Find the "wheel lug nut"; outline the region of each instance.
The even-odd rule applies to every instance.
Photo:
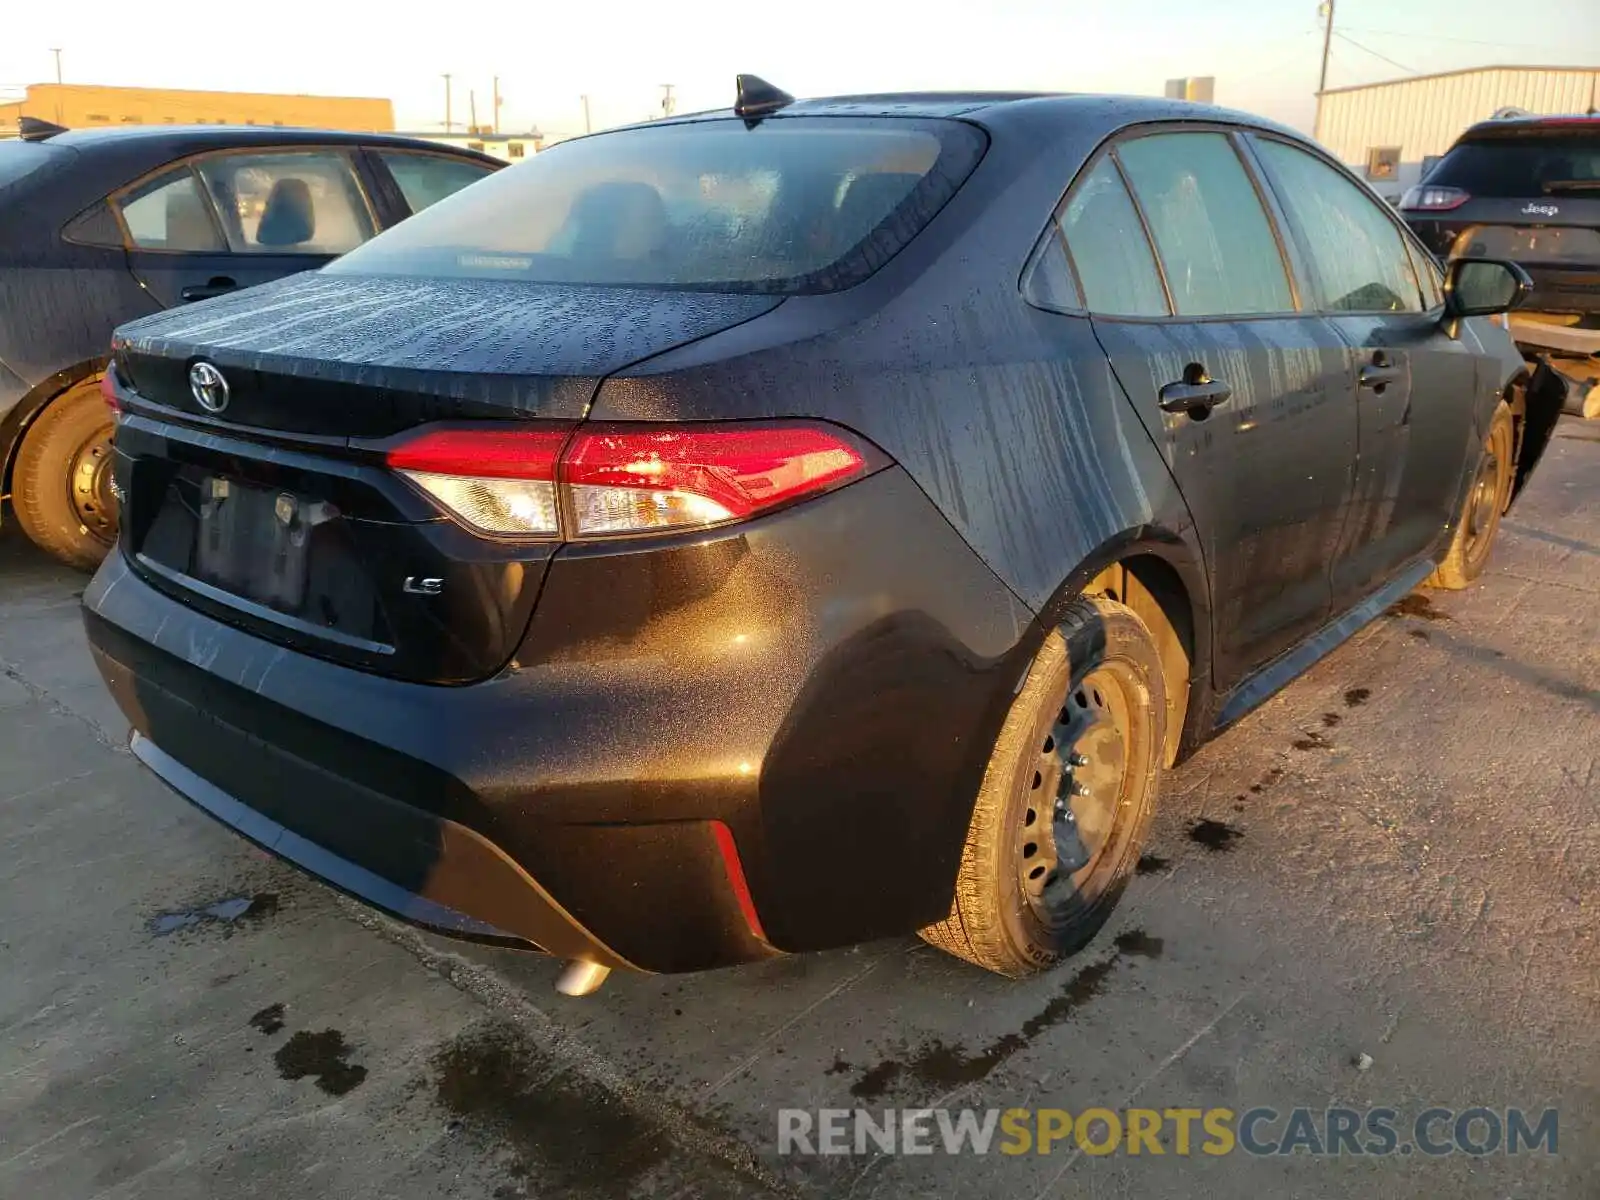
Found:
[[[1072,794],[1081,797],[1089,797],[1091,793],[1090,789],[1085,785],[1075,781],[1072,786]]]
[[[1076,768],[1080,768],[1088,765],[1088,759],[1080,753],[1074,752],[1070,752],[1067,757],[1068,764],[1072,767]]]

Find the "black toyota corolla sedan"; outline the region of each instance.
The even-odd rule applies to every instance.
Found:
[[[317,272],[122,328],[108,381],[125,528],[84,599],[95,659],[134,729],[133,752],[177,791],[257,843],[378,907],[429,927],[566,958],[563,990],[590,991],[614,967],[683,972],[916,931],[940,947],[1008,976],[1046,967],[1093,937],[1132,873],[1166,765],[1257,704],[1419,583],[1461,588],[1482,571],[1502,513],[1545,444],[1555,409],[1493,320],[1527,285],[1517,268],[1480,260],[1440,269],[1381,200],[1300,135],[1232,113],[1163,100],[990,95],[853,97],[802,103],[748,78],[738,108],[577,139],[450,198]]]
[[[108,467],[112,425],[98,393],[112,330],[125,321],[318,267],[432,202],[488,175],[502,164],[484,155],[393,135],[242,126],[146,126],[69,131],[25,117],[20,138],[0,142],[0,520],[7,498],[22,528],[40,547],[69,563],[92,571],[116,539],[119,506]]]

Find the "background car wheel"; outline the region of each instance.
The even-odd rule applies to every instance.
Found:
[[[96,568],[116,540],[120,506],[111,490],[111,440],[114,424],[98,391],[98,376],[79,383],[49,403],[24,436],[13,471],[13,502],[20,525],[37,545],[66,563],[88,571]]]
[[[1496,409],[1472,485],[1469,490],[1447,555],[1427,581],[1429,586],[1447,590],[1464,589],[1481,574],[1487,563],[1502,515],[1509,499],[1515,474],[1514,425],[1509,407],[1502,401]]]
[[[981,784],[959,871],[950,916],[920,932],[933,945],[1002,975],[1019,977],[1050,966],[1088,943],[1105,923],[1132,872],[1153,812],[1160,780],[1166,704],[1158,651],[1148,628],[1130,608],[1102,598],[1085,597],[1073,602],[1060,626],[1046,640],[1002,728]]]

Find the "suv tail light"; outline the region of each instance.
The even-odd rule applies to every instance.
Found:
[[[99,391],[114,420],[121,412],[121,405],[116,388],[115,369],[112,365],[108,364],[99,381]]]
[[[456,427],[426,430],[387,451],[385,461],[467,526],[483,533],[524,537],[581,539],[701,528],[737,521],[843,485],[887,464],[880,452],[843,430],[816,422],[657,425],[589,424],[576,429]]]
[[[1400,201],[1401,210],[1418,210],[1447,211],[1461,206],[1471,198],[1469,193],[1461,189],[1452,187],[1419,185],[1408,189]]]

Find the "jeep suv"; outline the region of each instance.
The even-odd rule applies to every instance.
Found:
[[[1528,270],[1536,286],[1525,307],[1533,311],[1600,319],[1600,116],[1493,120],[1476,125],[1463,134],[1422,183],[1407,192],[1400,203],[1405,219],[1439,257],[1491,257],[1515,260]]]

